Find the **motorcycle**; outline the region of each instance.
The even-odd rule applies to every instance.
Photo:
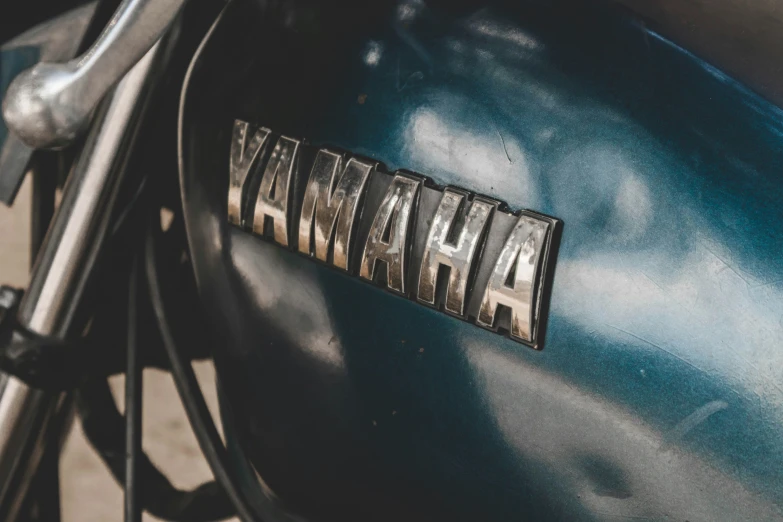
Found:
[[[0,32],[0,75],[4,122],[0,123],[0,199],[10,206],[25,176],[34,183],[31,241],[35,262],[27,289],[0,288],[0,520],[59,520],[58,458],[74,417],[124,492],[124,520],[140,521],[143,510],[163,520],[210,521],[236,516],[247,521],[783,520],[783,182],[783,77],[779,72],[783,18],[772,3],[643,1],[359,0],[99,0],[95,2],[35,0],[9,13]],[[149,366],[169,371],[214,480],[189,491],[177,490],[141,448],[141,371]],[[190,363],[203,358],[215,361],[225,443],[212,420]],[[125,374],[125,410],[121,414],[106,383],[115,374]]]

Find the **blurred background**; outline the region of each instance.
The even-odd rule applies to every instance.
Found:
[[[169,374],[155,370],[146,370],[144,374],[144,390],[143,447],[153,462],[179,489],[191,489],[213,477],[203,458]],[[84,438],[78,418],[74,422],[60,461],[61,495],[64,522],[101,522],[122,520],[122,491],[102,462]],[[23,186],[12,209],[0,205],[0,283],[23,288],[28,284],[30,260],[29,256],[31,183],[29,178]],[[214,416],[218,413],[214,371],[211,363],[199,362],[194,365],[208,404]],[[121,409],[123,408],[124,380],[121,376],[111,378],[112,391]],[[144,521],[158,520],[145,513]]]

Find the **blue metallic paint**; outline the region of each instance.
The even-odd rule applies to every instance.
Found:
[[[378,289],[225,225],[221,188],[227,180],[228,151],[184,152],[183,192],[192,253],[200,286],[226,344],[216,356],[238,439],[261,475],[289,507],[312,520],[462,519],[466,520],[664,518],[696,520],[783,519],[783,141],[783,113],[729,78],[641,26],[601,7],[585,18],[562,15],[538,3],[478,9],[455,16],[413,1],[396,5],[384,23],[373,25],[345,57],[338,87],[317,110],[297,116],[286,132],[382,160],[390,169],[403,168],[506,201],[511,208],[529,208],[563,219],[564,228],[555,274],[545,349],[539,352]],[[207,154],[221,154],[218,170],[193,166]],[[261,107],[255,114],[259,123],[272,126]],[[286,110],[297,100],[277,100]]]

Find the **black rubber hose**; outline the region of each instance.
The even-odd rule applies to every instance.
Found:
[[[257,520],[228,467],[228,455],[209,411],[190,362],[183,356],[174,338],[164,306],[156,261],[155,234],[151,225],[146,238],[145,251],[145,268],[151,302],[158,325],[165,350],[170,360],[171,371],[176,387],[197,440],[217,482],[223,487],[229,499],[235,507],[238,515],[243,521],[250,522]]]
[[[141,522],[142,506],[138,488],[139,474],[139,456],[142,452],[142,413],[143,369],[140,363],[137,343],[138,323],[138,270],[139,261],[137,257],[133,259],[129,281],[127,335],[127,359],[125,387],[125,453],[124,512],[125,522]]]

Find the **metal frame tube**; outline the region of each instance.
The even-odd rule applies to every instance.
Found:
[[[158,43],[132,68],[105,101],[96,117],[92,130],[64,188],[63,199],[45,239],[33,270],[31,284],[19,308],[19,322],[40,335],[64,338],[72,333],[73,320],[96,260],[106,237],[109,221],[123,176],[129,150],[135,137],[145,98],[144,93],[160,43]],[[41,439],[42,428],[62,397],[31,388],[15,377],[0,372],[0,512],[7,512],[6,520],[13,520],[42,453],[38,447],[33,451],[22,450],[33,439]],[[36,446],[42,446],[45,440],[38,440]]]

